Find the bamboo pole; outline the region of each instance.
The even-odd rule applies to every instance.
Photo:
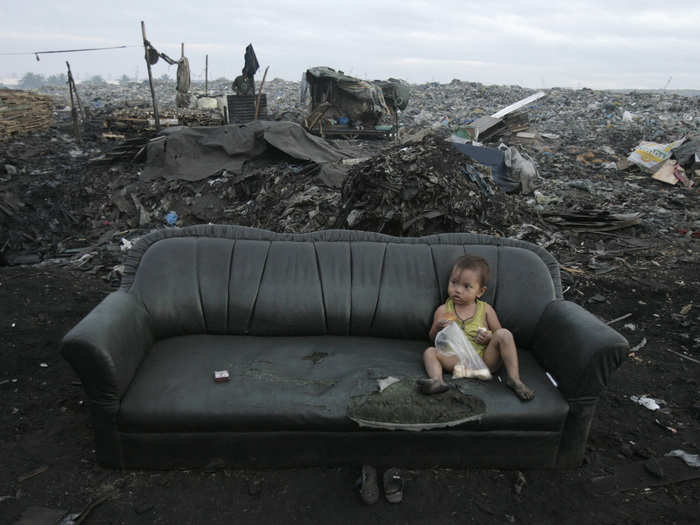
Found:
[[[87,119],[87,110],[83,107],[77,90],[77,85],[76,87],[75,82],[71,74],[71,80],[73,85],[73,89],[75,93],[76,100],[78,107],[79,113],[82,119],[83,125],[84,125]]]
[[[253,120],[258,120],[260,107],[261,98],[262,92],[269,66],[267,66],[264,73],[257,98],[256,104],[255,119]]]
[[[208,95],[208,55],[206,55],[205,58],[205,95]]]
[[[71,106],[71,115],[73,123],[73,130],[75,138],[77,143],[81,143],[80,129],[77,111],[75,105],[73,93],[74,93],[74,84],[71,69],[68,61],[66,61],[67,69],[68,73],[68,77],[67,81],[69,89]]]
[[[149,60],[149,53],[150,45],[146,38],[145,25],[143,21],[141,21],[141,25],[144,49],[145,51],[145,59],[147,66],[150,90],[151,92],[154,111],[154,116],[156,131],[160,131],[160,122],[155,91],[153,85],[151,68]]]

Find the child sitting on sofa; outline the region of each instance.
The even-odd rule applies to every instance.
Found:
[[[429,332],[430,339],[434,341],[437,333],[450,323],[455,321],[480,355],[491,372],[496,372],[503,364],[507,374],[506,383],[522,401],[528,401],[534,397],[535,392],[521,381],[516,346],[511,332],[501,327],[496,313],[492,307],[479,298],[485,293],[490,268],[484,258],[465,254],[456,261],[451,271],[448,287],[448,300],[435,311],[432,327]],[[451,372],[460,361],[457,355],[448,355],[431,346],[424,351],[423,358],[425,369],[430,379],[419,379],[419,387],[423,393],[432,394],[443,392],[449,388],[443,378],[443,371]]]

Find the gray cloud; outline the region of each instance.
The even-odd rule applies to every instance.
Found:
[[[495,2],[420,1],[346,2],[310,2],[261,0],[246,6],[232,5],[230,1],[212,0],[185,5],[168,1],[144,2],[124,1],[119,6],[101,5],[93,1],[37,2],[12,2],[7,8],[0,30],[0,53],[129,44],[129,49],[65,55],[44,55],[38,63],[33,56],[0,56],[0,77],[28,71],[50,75],[64,70],[66,58],[83,79],[95,74],[115,78],[124,73],[145,75],[139,20],[145,20],[148,36],[155,46],[173,56],[179,56],[179,43],[184,40],[194,79],[203,76],[205,54],[209,55],[210,77],[235,76],[240,71],[244,46],[252,41],[262,65],[270,65],[270,76],[297,80],[308,66],[327,65],[366,78],[402,77],[412,82],[463,80],[542,87],[557,86],[605,88],[662,87],[671,74],[675,88],[697,88],[700,84],[696,57],[700,56],[700,37],[697,30],[700,12],[697,2],[683,1],[668,5],[613,0],[606,2],[569,2],[558,5],[536,0],[524,4],[510,0]],[[158,63],[154,74],[174,73],[174,68]]]

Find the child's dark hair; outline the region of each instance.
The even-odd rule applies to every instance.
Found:
[[[453,273],[455,270],[460,271],[467,269],[475,271],[479,273],[479,278],[481,286],[486,286],[489,276],[489,266],[486,260],[479,256],[471,255],[467,254],[459,257],[453,266],[452,271]]]

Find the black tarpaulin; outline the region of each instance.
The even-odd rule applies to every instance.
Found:
[[[324,140],[308,133],[298,124],[290,122],[255,121],[244,125],[230,125],[214,127],[176,127],[163,130],[162,135],[148,143],[146,167],[141,175],[144,180],[151,180],[160,177],[197,181],[219,173],[223,170],[236,174],[240,174],[246,161],[260,156],[271,146],[298,160],[311,161],[321,164],[338,161],[349,156]]]

